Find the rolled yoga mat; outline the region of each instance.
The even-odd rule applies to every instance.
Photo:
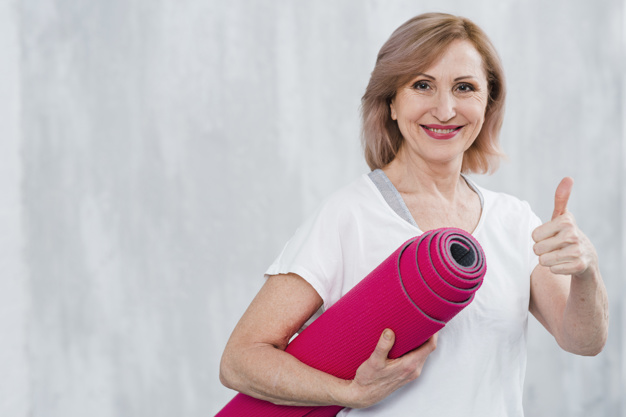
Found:
[[[393,359],[419,347],[473,300],[475,291],[481,286],[486,269],[485,256],[478,242],[468,232],[453,228],[443,228],[427,232],[406,242],[295,338],[285,350],[307,365],[349,381],[354,378],[357,368],[371,355],[384,329],[391,328],[396,334],[395,343],[388,356]],[[239,393],[215,417],[333,417],[344,407],[338,406],[309,407],[295,406],[280,406]]]

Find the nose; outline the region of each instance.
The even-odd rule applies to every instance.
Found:
[[[431,110],[431,114],[435,117],[441,122],[445,122],[450,120],[456,116],[456,104],[455,97],[449,92],[442,92],[440,91],[433,97],[433,101]]]

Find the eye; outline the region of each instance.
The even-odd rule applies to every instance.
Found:
[[[417,82],[413,84],[413,88],[417,90],[426,91],[430,89],[431,88],[430,84],[426,81],[417,81]]]
[[[476,91],[476,90],[473,85],[472,85],[468,83],[461,83],[456,87],[457,91],[463,92],[467,92]]]

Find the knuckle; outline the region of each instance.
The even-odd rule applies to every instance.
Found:
[[[435,350],[436,349],[438,344],[437,339],[438,338],[432,338],[431,341],[431,352]]]
[[[385,369],[385,363],[377,361],[374,362],[370,364],[371,366],[372,371],[377,372],[379,372]]]
[[[411,375],[411,380],[414,380],[420,377],[421,375],[421,371],[422,371],[421,367],[417,367],[419,368],[415,369]]]
[[[559,226],[563,229],[570,229],[573,225],[571,219],[566,216],[568,215],[563,215],[565,216],[561,216],[558,220]]]
[[[569,228],[565,230],[564,235],[564,242],[570,245],[576,245],[578,242],[578,236],[575,230]]]
[[[538,242],[538,234],[537,230],[539,229],[535,229],[532,233],[531,236],[533,240],[533,241]]]
[[[372,356],[377,357],[382,357],[386,356],[387,350],[384,346],[378,345],[374,351]]]
[[[414,373],[416,369],[413,363],[411,362],[402,366],[400,373],[402,379],[411,379],[411,378]]]
[[[408,379],[408,380],[412,379],[416,371],[419,372],[420,370],[419,361],[415,360],[410,360],[403,364],[400,374],[402,379]]]
[[[434,351],[437,347],[437,341],[432,339],[428,342],[428,343],[425,350],[425,355],[427,356]]]

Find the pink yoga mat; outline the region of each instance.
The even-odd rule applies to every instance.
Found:
[[[346,380],[353,379],[357,369],[372,353],[384,329],[389,327],[396,333],[396,341],[388,357],[396,358],[420,346],[472,301],[476,290],[481,286],[486,269],[484,253],[476,240],[465,231],[453,228],[443,228],[427,232],[406,242],[402,245],[358,284],[310,325],[287,346],[286,351],[308,365]],[[333,417],[341,410],[341,406],[308,407],[292,406],[280,406],[239,393],[215,417]]]

